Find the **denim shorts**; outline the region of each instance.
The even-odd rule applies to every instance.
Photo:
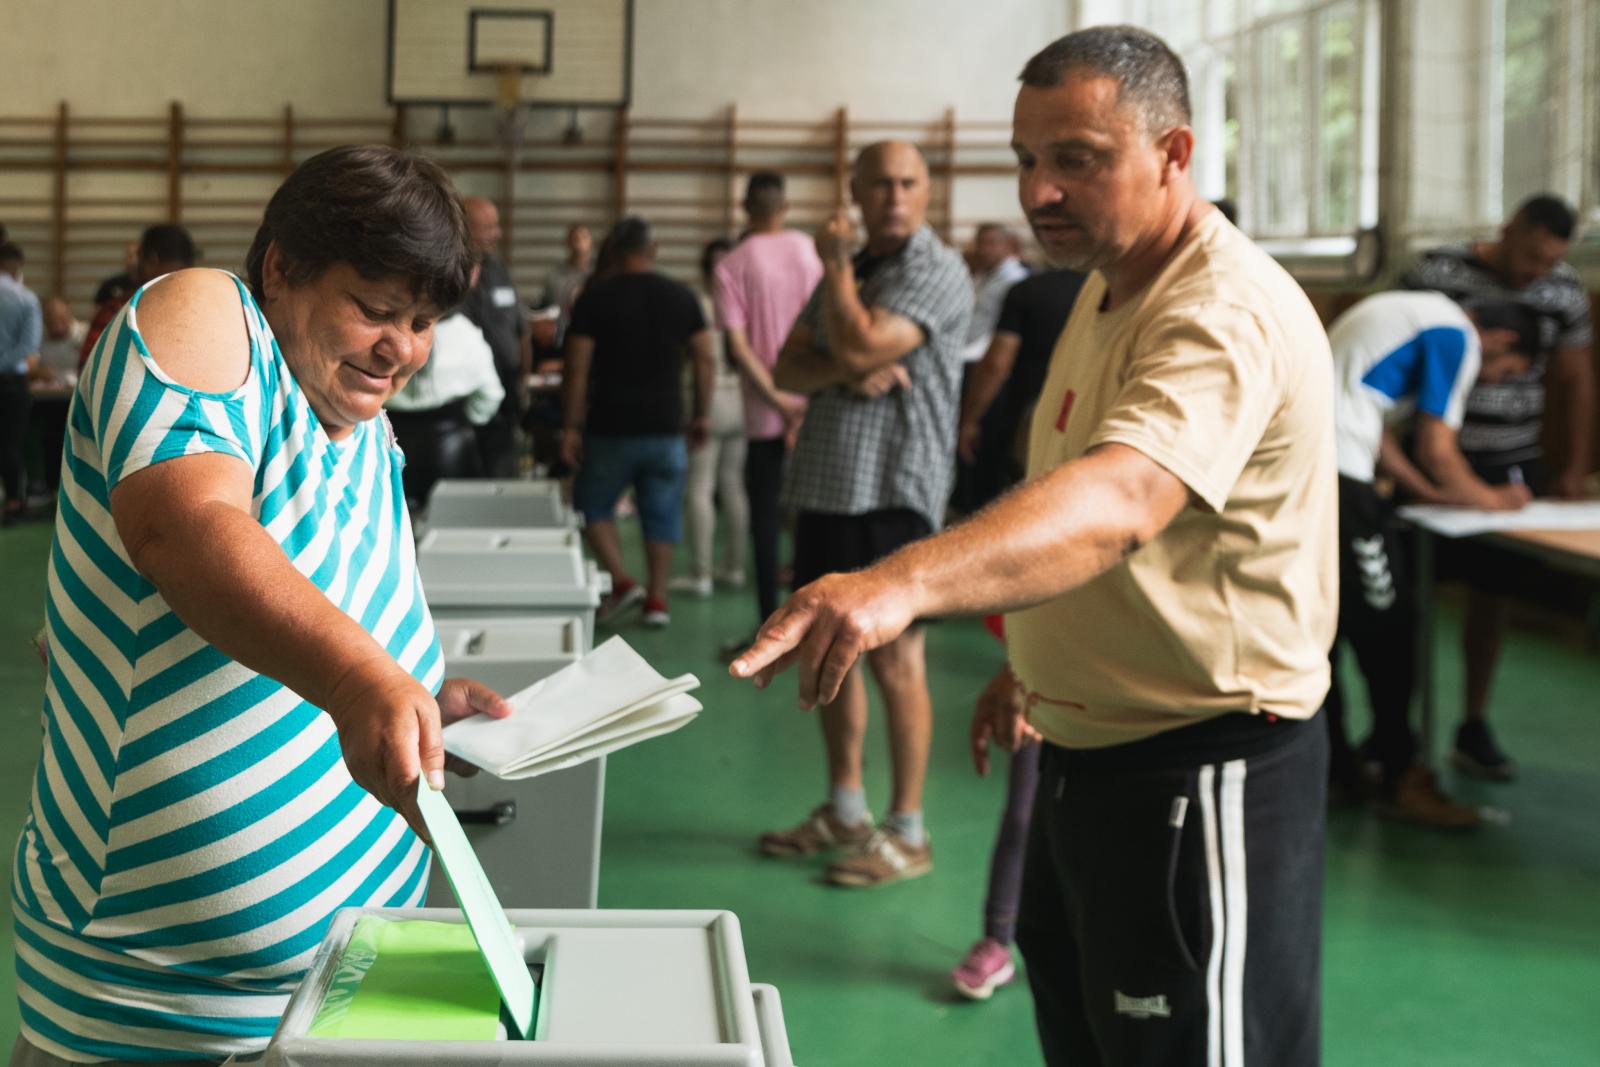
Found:
[[[680,435],[622,436],[589,435],[585,438],[583,460],[574,482],[574,503],[587,522],[612,521],[617,500],[628,487],[632,486],[646,542],[677,544],[681,533],[683,496],[687,462],[686,440]]]

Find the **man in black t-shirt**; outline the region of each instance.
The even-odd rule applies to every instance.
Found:
[[[1477,475],[1492,486],[1522,481],[1538,496],[1580,497],[1592,465],[1596,398],[1593,364],[1593,332],[1588,296],[1576,272],[1562,261],[1575,235],[1576,212],[1557,197],[1540,194],[1525,201],[1495,239],[1428,250],[1402,281],[1407,288],[1438,290],[1461,304],[1527,320],[1532,364],[1527,373],[1476,385],[1469,395],[1457,444]],[[1464,575],[1470,587],[1462,636],[1466,672],[1464,719],[1456,735],[1451,761],[1464,772],[1493,780],[1508,781],[1515,775],[1513,761],[1500,749],[1486,722],[1487,701],[1506,623],[1505,597],[1527,589],[1533,579],[1504,553],[1467,542],[1441,547],[1440,576]],[[1568,447],[1566,456],[1546,457],[1543,448],[1543,417],[1548,403],[1565,406]]]
[[[1018,434],[1024,428],[1043,385],[1055,344],[1065,325],[1086,275],[1069,269],[1056,269],[1033,275],[1015,284],[1007,293],[990,346],[967,380],[963,398],[959,434],[960,457],[975,468],[975,509],[988,503],[1022,478],[1023,462],[1017,446]]]
[[[488,423],[478,428],[477,435],[483,470],[489,477],[514,477],[517,473],[517,447],[516,428],[520,420],[524,378],[531,368],[530,331],[508,268],[496,255],[501,234],[498,210],[489,199],[473,196],[462,201],[472,240],[482,258],[479,280],[462,304],[461,312],[480,329],[489,344],[504,393],[501,408]]]
[[[710,331],[693,290],[654,271],[655,247],[648,224],[633,216],[619,222],[608,239],[620,265],[610,276],[591,280],[574,306],[567,337],[562,459],[577,471],[573,500],[585,519],[585,539],[612,577],[612,592],[596,618],[604,622],[643,600],[645,624],[661,628],[670,621],[665,596],[674,548],[679,538],[687,457],[681,380],[685,351],[695,362],[693,412],[687,423],[687,448],[698,448],[706,442],[714,358]],[[646,547],[648,589],[643,591],[625,570],[614,520],[615,502],[630,485],[634,490]]]

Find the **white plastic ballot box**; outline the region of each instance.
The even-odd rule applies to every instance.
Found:
[[[550,480],[445,479],[437,482],[430,494],[426,514],[428,528],[484,527],[501,528],[557,527],[575,528],[579,523],[576,514],[562,499],[558,482]]]
[[[485,772],[466,778],[448,774],[445,795],[468,836],[497,895],[506,907],[593,908],[597,902],[606,761],[603,756],[569,769],[511,782]],[[578,660],[587,650],[584,618],[572,615],[547,617],[515,616],[439,619],[436,624],[446,663],[446,675],[477,679],[503,695],[511,695]],[[436,906],[454,906],[454,897],[439,863],[432,864],[426,902]]]
[[[521,943],[526,964],[541,969],[532,1040],[499,1041],[335,1039],[309,1036],[356,924],[364,916],[462,922],[456,909],[347,909],[337,914],[304,982],[293,995],[265,1056],[266,1067],[352,1067],[356,1065],[540,1065],[544,1067],[793,1067],[776,989],[750,984],[737,917],[727,911],[576,911],[507,909],[506,914]]]
[[[497,615],[581,617],[585,620],[584,652],[593,646],[593,613],[610,587],[610,577],[583,556],[575,538],[568,544],[542,544],[517,535],[515,531],[486,530],[460,537],[446,536],[447,531],[430,530],[418,548],[418,565],[427,604],[436,619]]]
[[[417,539],[417,550],[419,554],[426,552],[500,551],[511,549],[564,549],[583,554],[582,534],[575,529],[560,527],[499,528],[491,527],[461,527],[457,528],[430,528]]]

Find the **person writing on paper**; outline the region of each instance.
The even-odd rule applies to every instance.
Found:
[[[211,1060],[261,1051],[338,908],[419,904],[429,861],[416,804],[419,777],[442,787],[441,721],[511,710],[482,684],[442,678],[443,658],[418,577],[397,449],[380,407],[426,360],[434,323],[466,293],[473,263],[459,197],[438,165],[384,146],[341,146],[304,161],[272,196],[247,258],[248,283],[218,270],[184,270],[148,281],[111,323],[82,373],[72,405],[47,600],[49,658],[40,760],[15,857],[13,896],[21,1033],[10,1063],[29,1066],[86,1061]]]
[[[1408,720],[1416,679],[1413,590],[1390,502],[1375,491],[1375,474],[1386,473],[1406,496],[1420,501],[1502,510],[1521,508],[1531,497],[1521,484],[1490,485],[1477,476],[1456,443],[1468,395],[1475,383],[1496,382],[1527,371],[1532,329],[1512,306],[1494,305],[1466,311],[1443,293],[1399,291],[1371,295],[1341,315],[1329,330],[1336,384],[1335,411],[1339,474],[1341,603],[1338,638],[1331,655],[1335,668],[1328,703],[1330,793],[1339,799],[1358,800],[1365,792],[1356,754],[1345,735],[1336,657],[1341,644],[1352,647],[1368,686],[1375,719],[1369,753],[1381,765],[1377,811],[1384,816],[1439,830],[1471,829],[1480,822],[1479,809],[1453,802],[1428,768],[1416,762],[1417,745]],[[1410,431],[1419,463],[1413,464],[1402,447],[1396,430]]]

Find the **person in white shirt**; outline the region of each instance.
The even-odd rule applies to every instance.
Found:
[[[30,431],[38,441],[44,491],[53,496],[59,487],[63,448],[72,389],[77,383],[81,349],[89,324],[74,317],[66,301],[59,297],[52,297],[44,303],[42,310],[43,336],[28,376],[32,403]]]
[[[1000,223],[982,223],[975,232],[973,253],[974,281],[974,307],[962,356],[964,362],[970,364],[981,360],[989,345],[996,328],[1005,296],[1012,286],[1028,276],[1030,270],[1017,258],[1018,242],[1014,234]]]
[[[480,477],[484,474],[473,428],[487,424],[498,410],[505,395],[491,349],[480,328],[458,310],[439,320],[433,328],[433,345],[428,360],[385,405],[397,439],[407,458],[403,476],[406,499],[414,512],[425,505],[433,484],[441,478]]]
[[[974,291],[973,309],[961,355],[963,363],[963,393],[994,338],[1007,294],[1019,282],[1028,277],[1030,272],[1017,256],[1018,244],[1017,237],[1001,224],[986,221],[976,229],[971,257]],[[951,498],[952,508],[959,513],[973,513],[992,496],[984,474],[974,462],[958,456],[955,486]]]
[[[1456,443],[1467,395],[1476,381],[1496,381],[1527,370],[1533,326],[1516,321],[1516,309],[1502,306],[1468,311],[1436,292],[1389,292],[1368,297],[1341,315],[1328,331],[1335,367],[1335,408],[1340,507],[1341,608],[1338,637],[1332,651],[1336,668],[1340,644],[1349,643],[1367,683],[1375,722],[1368,750],[1381,767],[1379,813],[1434,829],[1471,829],[1481,820],[1477,809],[1451,801],[1425,767],[1416,764],[1416,742],[1408,718],[1416,674],[1412,595],[1390,505],[1374,488],[1375,475],[1383,473],[1412,500],[1504,510],[1519,508],[1531,498],[1523,485],[1490,486],[1475,474]],[[1356,755],[1344,735],[1342,694],[1336,669],[1328,701],[1332,792],[1354,799],[1363,793]],[[1403,434],[1413,438],[1414,464],[1400,443]]]
[[[81,345],[88,329],[87,323],[75,317],[65,300],[59,297],[51,297],[42,307],[43,336],[38,349],[39,362],[34,381],[69,388],[76,384]]]

